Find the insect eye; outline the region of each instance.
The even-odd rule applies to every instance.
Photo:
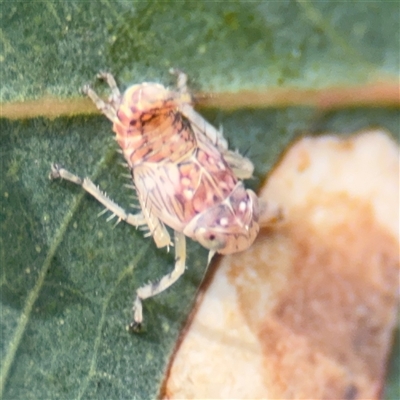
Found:
[[[196,240],[205,247],[211,250],[213,250],[217,251],[225,247],[226,245],[226,239],[224,235],[213,232],[208,232],[205,228],[201,228],[197,230],[196,235]]]

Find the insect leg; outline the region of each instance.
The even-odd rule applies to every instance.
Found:
[[[133,311],[134,314],[133,321],[129,326],[130,331],[136,331],[140,330],[143,319],[142,304],[142,300],[152,297],[160,293],[169,287],[178,280],[185,270],[186,250],[186,244],[185,235],[181,232],[175,231],[175,236],[174,240],[175,244],[175,267],[173,271],[163,277],[158,281],[154,283],[150,283],[138,289],[136,293],[136,298],[134,302]]]
[[[115,203],[104,194],[92,181],[87,178],[83,179],[73,174],[54,163],[51,168],[50,179],[55,179],[59,178],[64,179],[79,185],[86,191],[94,197],[121,220],[122,220],[134,226],[146,225],[146,221],[142,213],[134,214],[127,213],[124,209]]]
[[[142,212],[148,226],[149,230],[149,236],[152,236],[155,242],[157,247],[160,248],[167,246],[169,250],[169,245],[172,245],[171,241],[170,236],[163,222],[147,209],[145,207]]]
[[[114,107],[109,103],[104,102],[90,86],[86,85],[82,88],[82,92],[88,96],[93,102],[98,109],[111,121],[114,122],[117,118],[116,111]]]
[[[99,79],[103,79],[107,83],[110,88],[112,93],[111,96],[111,100],[114,105],[116,105],[121,99],[121,93],[112,74],[107,72],[100,72],[97,76]]]
[[[187,76],[185,73],[178,69],[172,68],[170,68],[169,73],[176,76],[177,80],[177,88],[179,92],[183,94],[187,94],[189,93],[187,85]]]

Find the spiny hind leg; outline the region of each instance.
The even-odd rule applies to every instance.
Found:
[[[51,168],[50,179],[56,179],[61,178],[82,186],[83,189],[89,193],[108,209],[113,213],[111,218],[115,216],[120,220],[122,220],[134,226],[139,226],[146,225],[146,221],[142,213],[135,214],[131,214],[127,212],[121,207],[115,203],[104,194],[92,181],[87,178],[83,179],[77,176],[56,164],[53,164]]]
[[[146,299],[154,296],[162,292],[175,283],[184,272],[185,271],[186,251],[186,243],[185,236],[183,233],[175,231],[175,235],[174,239],[175,245],[175,266],[173,271],[163,277],[158,281],[154,283],[150,283],[136,290],[136,297],[133,308],[133,321],[129,326],[130,331],[139,331],[141,327],[143,320],[142,301]]]

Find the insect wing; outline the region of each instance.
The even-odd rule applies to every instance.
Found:
[[[176,230],[183,231],[184,211],[183,206],[177,199],[176,194],[179,190],[180,182],[180,174],[177,165],[172,163],[161,164],[149,163],[144,163],[134,168],[133,176],[139,199],[144,215],[154,215],[167,225]]]

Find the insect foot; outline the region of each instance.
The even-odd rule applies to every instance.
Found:
[[[120,219],[136,226],[142,226],[153,239],[158,248],[173,246],[167,228],[174,230],[175,268],[155,283],[144,285],[137,290],[133,308],[133,322],[128,326],[131,331],[139,331],[143,322],[142,301],[162,292],[178,280],[185,270],[186,252],[186,236],[198,242],[210,251],[209,261],[214,253],[229,254],[246,250],[254,241],[259,229],[258,222],[259,207],[257,195],[250,190],[246,190],[242,180],[251,176],[254,168],[251,161],[237,152],[228,149],[228,143],[223,134],[194,110],[191,96],[187,87],[187,76],[179,70],[171,70],[177,81],[177,88],[173,90],[156,83],[145,82],[131,86],[121,95],[112,74],[102,72],[98,75],[110,86],[111,95],[107,101],[102,100],[92,88],[85,86],[84,91],[97,107],[112,123],[117,142],[129,168],[141,209],[139,214],[130,214],[112,201],[87,178],[83,179],[58,166],[53,166],[51,176],[64,179],[80,185]]]

